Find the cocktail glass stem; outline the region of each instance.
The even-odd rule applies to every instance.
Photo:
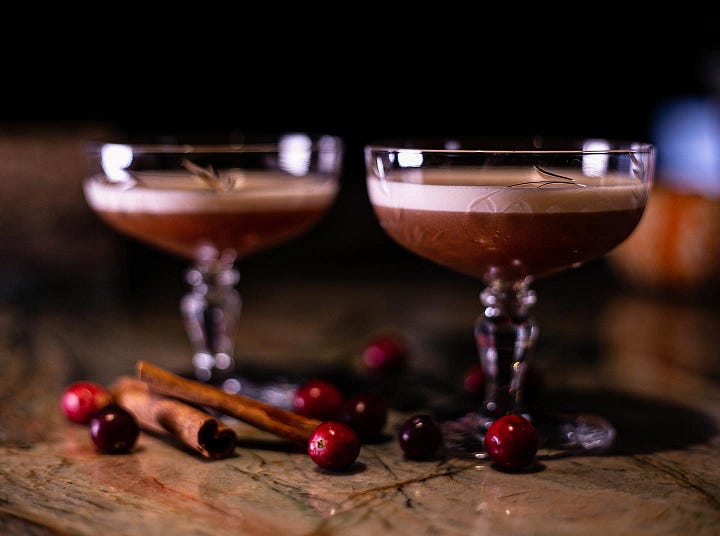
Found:
[[[528,309],[537,302],[535,293],[529,289],[530,280],[526,279],[519,282],[508,284],[497,281],[490,283],[479,296],[485,308],[477,320],[475,327],[475,335],[480,359],[485,376],[485,397],[482,410],[486,416],[495,418],[508,413],[522,413],[524,409],[523,395],[527,366],[533,347],[538,335],[538,327],[528,316]]]
[[[443,426],[447,449],[454,454],[483,457],[485,433],[493,421],[506,414],[517,413],[529,419],[537,429],[541,447],[566,451],[573,450],[588,452],[606,450],[614,443],[615,429],[605,418],[591,414],[551,413],[534,408],[527,408],[523,398],[529,361],[539,333],[538,325],[528,316],[528,311],[536,302],[535,293],[529,288],[530,278],[511,283],[492,280],[479,296],[484,309],[475,326],[475,336],[480,359],[485,376],[485,397],[480,409],[467,414],[458,419],[445,422]]]
[[[186,272],[186,279],[192,289],[181,300],[181,311],[188,336],[193,348],[193,360],[194,374],[199,380],[218,383],[232,375],[235,363],[233,357],[235,339],[241,311],[241,296],[234,288],[240,277],[239,271],[234,268],[235,255],[229,252],[219,254],[213,251],[204,250],[197,253],[195,265]]]

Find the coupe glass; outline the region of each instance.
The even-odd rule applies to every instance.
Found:
[[[534,279],[579,266],[610,251],[631,234],[642,216],[653,178],[654,148],[648,144],[596,139],[548,143],[538,139],[528,143],[472,145],[461,141],[379,145],[365,147],[368,194],[379,222],[389,236],[410,251],[450,269],[477,278],[486,285],[480,296],[482,312],[475,325],[475,337],[486,382],[482,408],[443,424],[450,449],[481,456],[484,433],[493,420],[508,413],[521,413],[534,422],[545,446],[591,450],[608,448],[613,442],[616,432],[609,421],[591,414],[534,415],[525,405],[523,396],[528,363],[539,329],[528,314],[537,299],[530,285]]]
[[[142,242],[187,259],[193,263],[186,276],[191,291],[183,297],[180,308],[193,350],[192,365],[196,378],[219,383],[232,375],[235,367],[233,356],[236,331],[242,302],[235,288],[240,276],[235,267],[236,261],[280,244],[307,231],[321,219],[332,204],[338,192],[343,150],[342,141],[336,137],[292,133],[276,137],[270,142],[212,145],[100,143],[91,145],[88,150],[94,172],[84,181],[84,193],[89,205],[112,228]]]

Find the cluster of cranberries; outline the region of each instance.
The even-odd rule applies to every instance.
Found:
[[[297,390],[294,399],[294,410],[299,414],[326,421],[316,429],[309,442],[308,451],[315,463],[322,467],[332,469],[344,469],[354,462],[359,452],[361,442],[376,439],[381,435],[387,419],[387,406],[381,398],[373,394],[365,393],[346,398],[338,387],[328,381],[316,379],[305,383]],[[507,415],[496,420],[487,431],[485,437],[486,453],[497,467],[507,470],[518,470],[530,464],[536,455],[538,442],[536,430],[528,420],[518,415]],[[405,457],[412,460],[431,460],[443,446],[443,436],[441,424],[430,414],[423,413],[410,416],[399,427],[397,439]],[[408,354],[407,346],[401,338],[393,335],[379,335],[369,340],[362,354],[363,364],[370,373],[397,373],[403,370],[407,364]],[[463,379],[465,393],[482,398],[485,378],[481,365],[475,364],[467,370]]]
[[[296,392],[293,401],[294,412],[305,416],[324,421],[313,433],[308,444],[308,452],[315,463],[321,467],[336,470],[345,469],[356,460],[362,442],[374,441],[381,437],[387,421],[388,408],[386,402],[379,395],[368,392],[357,393],[347,398],[338,387],[331,382],[320,379],[313,379],[300,386]],[[402,338],[394,334],[378,334],[368,340],[362,352],[362,363],[366,371],[375,374],[393,374],[403,370],[407,360],[407,347]]]
[[[388,408],[381,396],[368,392],[346,397],[335,384],[321,379],[313,379],[300,386],[294,395],[293,406],[296,413],[322,421],[309,438],[307,450],[312,460],[320,467],[333,470],[343,470],[352,465],[358,457],[362,442],[374,441],[381,437],[387,421]],[[67,386],[61,397],[61,407],[66,417],[72,422],[89,425],[91,438],[98,450],[105,453],[127,452],[133,448],[139,436],[139,426],[133,415],[113,402],[110,392],[104,387],[94,382],[80,381]],[[533,462],[538,448],[537,432],[530,421],[519,415],[511,414],[497,419],[489,427],[484,438],[487,455],[498,467],[508,470],[519,470]],[[397,431],[399,444],[406,458],[416,460],[432,459],[443,445],[442,427],[434,417],[428,414],[416,414],[405,420]],[[363,361],[368,371],[375,373],[398,373],[405,367],[408,355],[406,344],[396,336],[378,336],[368,342],[363,353]],[[475,365],[468,370],[464,378],[464,388],[467,393],[483,396],[484,376],[481,366]]]
[[[332,383],[321,379],[313,379],[301,385],[295,393],[293,404],[295,412],[304,416],[324,421],[313,433],[308,444],[308,452],[315,463],[324,468],[338,470],[344,469],[354,462],[359,453],[361,441],[371,441],[380,437],[386,423],[388,409],[383,399],[374,393],[360,393],[346,398],[338,387]]]
[[[121,453],[129,451],[134,447],[139,435],[139,426],[134,416],[126,410],[113,402],[110,392],[103,386],[94,382],[86,381],[78,381],[68,386],[63,392],[60,399],[61,408],[66,417],[71,421],[80,424],[89,425],[91,439],[99,451],[105,453]]]

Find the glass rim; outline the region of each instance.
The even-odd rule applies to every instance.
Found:
[[[429,145],[435,144],[455,142],[463,143],[464,141],[473,142],[473,139],[449,138],[445,140],[441,139],[418,140],[418,144],[412,139],[402,142],[382,142],[365,144],[365,152],[385,153],[416,152],[427,154],[450,155],[455,154],[469,155],[473,154],[484,155],[553,155],[628,154],[649,154],[655,152],[655,146],[649,142],[631,141],[608,138],[562,138],[550,139],[551,145],[544,147],[523,147],[515,140],[516,149],[493,140],[482,142],[486,147],[465,148],[459,147],[433,147]],[[578,145],[594,142],[598,145],[591,148],[565,148],[572,144]],[[607,147],[599,146],[606,143]]]
[[[205,143],[139,142],[116,140],[101,141],[92,139],[83,145],[87,153],[100,152],[105,147],[119,146],[129,148],[135,154],[213,154],[278,153],[282,151],[281,142],[215,143]],[[310,140],[310,144],[302,149],[313,152],[336,152],[343,149],[344,142],[341,137],[329,134],[315,135],[299,132],[288,132],[287,135],[298,134],[306,135]],[[335,143],[331,148],[324,145],[323,140],[331,140]]]

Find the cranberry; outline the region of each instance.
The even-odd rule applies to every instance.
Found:
[[[399,335],[385,334],[383,335],[377,335],[368,341],[363,350],[362,359],[367,369],[373,372],[384,373],[391,373],[398,372],[405,368],[408,358],[408,350],[404,340]]]
[[[388,410],[385,402],[380,396],[370,393],[362,393],[354,396],[344,402],[339,413],[339,417],[341,421],[351,426],[357,433],[361,440],[373,439],[379,436],[383,429],[386,423]]]
[[[300,386],[296,392],[293,402],[293,406],[296,413],[309,417],[321,420],[326,420],[335,418],[343,401],[343,396],[340,390],[333,384],[323,380],[311,380]]]
[[[512,470],[520,469],[530,464],[535,457],[538,447],[538,437],[535,427],[525,418],[516,414],[511,414],[500,417],[492,423],[485,434],[485,450],[493,462],[501,468]]]
[[[407,419],[401,426],[399,432],[399,440],[400,446],[407,458],[414,459],[427,459],[433,456],[441,446],[443,440],[441,428],[439,424],[432,416],[425,414],[418,414]]]
[[[126,452],[133,448],[139,436],[139,426],[134,416],[123,408],[115,404],[109,404],[90,419],[90,429],[91,437],[98,450],[105,453],[117,453]]]
[[[308,442],[308,453],[314,462],[322,468],[334,470],[342,470],[353,464],[358,457],[361,446],[357,433],[349,425],[335,421],[326,421],[315,428]]]
[[[72,422],[83,424],[87,424],[95,413],[107,405],[112,401],[112,397],[109,391],[101,385],[90,381],[78,381],[68,386],[61,395],[60,404],[65,416]]]
[[[470,367],[466,372],[464,378],[464,389],[466,393],[483,398],[485,387],[485,375],[481,364],[477,363]]]

